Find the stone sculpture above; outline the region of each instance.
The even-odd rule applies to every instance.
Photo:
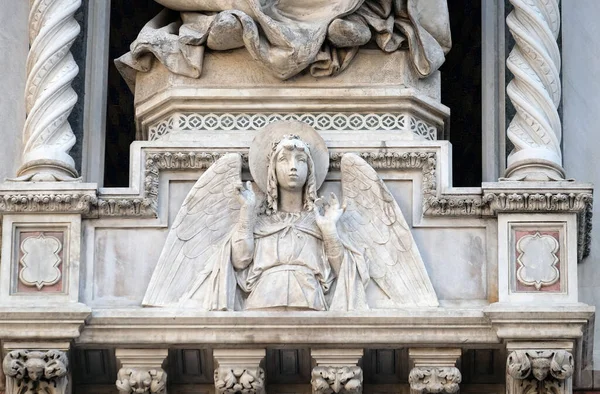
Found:
[[[143,301],[146,306],[185,306],[201,310],[369,310],[366,288],[371,279],[395,307],[434,307],[438,305],[437,298],[409,228],[396,202],[373,168],[356,154],[345,154],[341,161],[341,179],[344,204],[332,192],[329,199],[317,197],[317,191],[322,184],[328,171],[329,154],[324,141],[316,131],[302,122],[279,121],[266,126],[255,138],[250,148],[249,165],[257,189],[248,181],[244,186],[241,181],[242,157],[235,153],[224,155],[201,176],[187,196],[173,224]]]
[[[246,47],[254,59],[258,60],[280,79],[287,79],[308,68],[313,76],[336,75],[348,66],[360,47],[371,42],[385,52],[392,52],[402,48],[408,48],[414,66],[420,76],[429,76],[441,66],[451,46],[447,0],[328,0],[306,1],[284,0],[155,0],[167,8],[148,23],[131,46],[131,51],[116,60],[117,66],[131,88],[135,83],[135,73],[150,71],[153,55],[173,73],[198,78],[201,74],[205,48],[218,51]],[[180,11],[179,15],[170,10]]]

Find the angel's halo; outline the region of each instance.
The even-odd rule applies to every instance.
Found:
[[[325,142],[318,132],[312,127],[304,122],[294,120],[274,121],[257,132],[250,146],[248,159],[250,172],[255,182],[262,191],[266,193],[268,171],[269,155],[272,150],[273,143],[279,142],[285,135],[293,134],[299,136],[301,140],[308,144],[314,164],[314,168],[316,184],[316,188],[319,189],[325,179],[329,166],[329,156],[328,149]]]

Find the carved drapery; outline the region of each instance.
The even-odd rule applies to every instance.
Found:
[[[565,350],[515,350],[508,355],[506,371],[507,371],[507,393],[512,394],[531,394],[535,393],[544,394],[562,394],[571,392],[569,378],[573,375],[574,367],[573,357],[571,353]]]
[[[67,392],[68,380],[68,360],[65,352],[57,350],[41,351],[19,350],[9,351],[3,361],[3,371],[6,376],[6,394],[35,394],[39,393],[50,394],[64,394]]]
[[[23,133],[23,164],[19,170],[17,180],[30,181],[53,181],[74,180],[77,176],[74,160],[68,153],[76,142],[76,138],[67,120],[78,98],[71,84],[78,72],[78,67],[70,51],[71,46],[80,32],[80,26],[73,16],[81,5],[81,0],[36,0],[31,2],[29,18],[29,29],[30,49],[27,60],[26,105],[27,117]]]
[[[514,148],[508,158],[506,177],[517,180],[556,180],[565,178],[562,166],[561,139],[561,121],[557,110],[561,96],[560,70],[561,66],[560,50],[556,41],[560,28],[559,0],[510,0],[515,8],[507,17],[506,23],[516,43],[507,60],[507,68],[515,75],[507,87],[507,93],[516,110],[516,114],[508,126],[507,135]]]

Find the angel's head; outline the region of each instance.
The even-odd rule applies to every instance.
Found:
[[[313,160],[311,154],[309,145],[303,141],[296,135],[285,135],[282,139],[274,143],[268,162],[266,213],[271,214],[277,212],[280,189],[294,193],[302,193],[303,197],[303,210],[312,210],[316,196],[316,183]]]

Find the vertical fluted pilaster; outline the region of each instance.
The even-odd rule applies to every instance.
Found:
[[[70,49],[80,31],[80,27],[73,15],[81,5],[81,0],[32,0],[30,5],[29,24],[30,49],[27,60],[26,105],[27,116],[23,134],[23,164],[18,172],[19,180],[48,181],[72,180],[77,177],[74,162],[69,152],[77,140],[67,120],[77,100],[77,94],[70,85],[78,72],[78,67],[73,58]]]
[[[560,71],[561,65],[560,51],[556,41],[560,30],[560,13],[558,0],[510,0],[515,9],[507,16],[507,25],[516,42],[507,60],[507,66],[514,76],[507,87],[507,93],[516,110],[516,114],[508,126],[507,135],[514,147],[508,158],[506,177],[515,180],[557,180],[565,178],[562,166],[561,139],[561,122],[557,109],[560,103],[561,93]]]

